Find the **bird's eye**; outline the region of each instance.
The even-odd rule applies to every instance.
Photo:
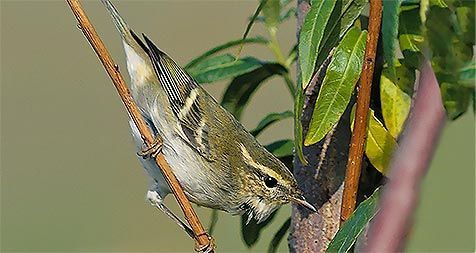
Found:
[[[268,188],[272,188],[276,186],[277,184],[277,180],[274,178],[269,176],[265,176],[264,179],[265,184]]]

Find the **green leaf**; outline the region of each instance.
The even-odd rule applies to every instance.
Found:
[[[436,6],[442,8],[447,8],[448,6],[444,0],[430,0],[430,5],[432,6]]]
[[[396,80],[398,80],[393,82],[404,92],[410,96],[412,96],[414,89],[416,75],[415,73],[415,69],[411,67],[409,67],[405,65],[397,65],[396,68],[396,76],[397,74]],[[388,74],[387,77],[389,76]]]
[[[371,196],[360,204],[354,212],[349,218],[341,227],[327,248],[326,252],[333,253],[344,253],[348,252],[355,242],[366,226],[375,216],[378,211],[378,201],[380,194],[380,188],[377,188]]]
[[[421,0],[420,4],[419,15],[421,23],[426,23],[426,16],[429,9],[430,4],[430,0]]]
[[[297,57],[297,44],[295,44],[292,48],[288,54],[288,56],[285,63],[286,63],[286,66],[289,66],[296,61]]]
[[[276,157],[280,157],[289,156],[293,154],[293,147],[294,145],[292,140],[280,140],[267,145],[266,144],[266,149],[270,152],[274,154]]]
[[[459,25],[459,31],[461,39],[465,44],[471,45],[475,45],[475,22],[476,24],[475,17],[475,1],[462,1],[463,6],[457,7],[455,11],[457,20]]]
[[[467,87],[472,87],[474,88],[476,80],[476,62],[473,60],[472,60],[465,66],[461,69],[460,68],[459,77],[461,83]]]
[[[296,85],[296,92],[294,104],[294,143],[296,150],[296,154],[300,161],[303,165],[307,165],[308,163],[303,153],[303,136],[302,117],[304,101],[303,87],[301,85]],[[300,83],[300,77],[298,74],[298,84]]]
[[[395,139],[390,134],[384,127],[382,123],[377,119],[372,110],[369,118],[368,135],[366,145],[366,155],[373,166],[380,172],[387,177],[388,168],[394,151],[397,146]]]
[[[404,57],[400,59],[400,63],[404,65],[405,67],[406,68],[414,70],[419,69],[419,68],[421,65],[421,63],[424,58],[422,53],[420,52],[403,51],[402,53]],[[398,73],[398,66],[396,70]],[[412,92],[408,93],[411,94]]]
[[[415,5],[420,3],[422,1],[420,0],[400,0],[402,1],[401,4],[402,6],[411,5]]]
[[[458,79],[453,75],[457,75],[459,71],[465,64],[467,62],[471,60],[473,56],[473,50],[472,45],[468,45],[461,41],[455,31],[459,31],[460,29],[454,14],[449,8],[441,8],[432,6],[427,17],[425,38],[432,53],[431,61],[439,82],[451,81],[447,79],[443,80],[440,79],[441,75],[453,76],[454,81]]]
[[[406,10],[401,10],[399,20],[399,27],[398,25],[399,33],[399,43],[400,49],[405,57],[400,60],[405,66],[410,67],[414,69],[420,68],[422,55],[420,52],[423,47],[424,43],[424,37],[422,34],[422,25],[421,20],[419,17],[419,8],[413,8]]]
[[[207,58],[219,52],[233,47],[238,45],[245,44],[267,44],[268,40],[262,37],[255,37],[253,38],[248,38],[235,40],[222,44],[211,49],[199,56],[191,60],[185,67],[185,69],[189,69],[193,67]]]
[[[382,28],[382,33],[383,47],[384,57],[390,72],[391,77],[393,78],[395,77],[394,62],[396,58],[395,56],[396,52],[395,47],[395,41],[397,40],[398,26],[398,11],[400,6],[401,0],[393,0],[391,1],[383,1]]]
[[[362,11],[367,4],[368,0],[344,0],[340,1],[337,1],[325,29],[320,48],[318,52],[317,67],[321,65],[327,57],[332,49],[337,45],[339,41],[345,34],[362,12]]]
[[[280,21],[280,15],[281,9],[280,0],[267,0],[265,5],[263,8],[263,14],[265,18],[265,23],[268,28],[276,28]]]
[[[468,88],[458,84],[445,83],[441,83],[440,86],[441,91],[444,105],[448,116],[452,121],[456,119],[466,112],[470,104],[471,96],[473,88]]]
[[[395,140],[389,132],[385,128],[381,122],[376,118],[372,109],[370,109],[369,114],[369,118],[367,132],[367,136],[365,150],[366,155],[373,166],[380,172],[387,177],[388,168],[394,151],[397,146],[397,144]],[[353,124],[355,116],[355,105],[351,113],[351,128],[353,131]]]
[[[256,223],[256,220],[252,219],[250,221],[247,225],[246,223],[249,218],[245,216],[247,215],[242,215],[241,218],[241,231],[242,237],[245,243],[248,248],[252,247],[258,240],[262,230],[264,228],[271,222],[279,209],[271,213],[271,214],[267,219],[260,223]]]
[[[425,39],[431,51],[431,63],[437,78],[440,85],[443,102],[449,119],[455,119],[462,115],[466,111],[471,99],[471,92],[474,86],[470,84],[468,88],[468,80],[461,79],[461,70],[465,68],[473,59],[473,44],[474,38],[469,39],[464,36],[468,33],[470,19],[474,19],[474,9],[460,9],[458,18],[458,8],[453,8],[458,4],[467,3],[464,1],[448,2],[449,8],[442,8],[437,5],[431,6],[427,16]],[[465,4],[458,7],[463,8]]]
[[[319,2],[314,1],[310,11],[307,15],[304,21],[303,30],[307,29],[306,33],[301,32],[298,46],[300,55],[301,73],[304,73],[302,68],[306,68],[308,73],[304,79],[304,74],[298,75],[298,83],[296,91],[294,109],[294,137],[296,154],[303,165],[308,165],[303,153],[303,131],[301,122],[304,99],[303,92],[303,88],[308,85],[309,81],[313,75],[316,59],[324,55],[323,60],[327,57],[328,53],[337,42],[336,36],[328,36],[332,31],[332,34],[339,32],[339,37],[343,36],[349,27],[360,13],[363,7],[362,2],[366,2],[366,0],[350,0],[338,1],[332,0]],[[323,39],[322,47],[327,48],[328,52],[323,54],[316,50],[320,43],[317,39],[319,37]],[[338,8],[339,12],[335,12],[336,18],[329,17],[329,12],[334,13],[335,8],[328,5],[333,5],[344,6],[343,8]],[[322,27],[326,27],[326,31],[320,31]],[[308,62],[313,62],[304,67]],[[294,58],[289,57],[287,61]]]
[[[247,104],[251,96],[263,81],[270,77],[274,75],[281,75],[287,72],[286,68],[279,64],[275,63],[265,63],[260,66],[256,69],[248,73],[239,76],[234,78],[227,88],[223,96],[221,104],[222,106],[235,116],[235,118],[239,120],[246,104]]]
[[[326,26],[335,4],[337,0],[328,0],[324,1],[312,1],[310,9],[304,20],[300,34],[299,41],[299,58],[302,76],[302,87],[306,87],[310,80],[313,74],[318,54],[318,49],[320,45],[324,32],[322,28]]]
[[[257,136],[266,128],[272,124],[280,120],[288,118],[293,117],[293,113],[290,111],[283,111],[285,112],[277,113],[273,113],[269,114],[264,118],[260,121],[256,128],[250,131],[251,134],[256,137]]]
[[[273,253],[277,252],[277,249],[280,243],[284,237],[286,233],[289,229],[291,223],[291,219],[289,217],[280,228],[275,235],[270,243],[267,253]]]
[[[396,139],[401,132],[409,112],[411,104],[411,97],[399,88],[399,87],[391,78],[388,73],[388,69],[385,69],[381,77],[380,82],[380,97],[381,101],[382,113],[386,126],[392,136]],[[402,77],[397,75],[397,80],[407,80],[412,77]],[[415,77],[413,75],[413,82]]]
[[[224,79],[231,78],[250,72],[254,70],[263,66],[263,63],[256,59],[251,57],[248,57],[240,59],[235,59],[231,54],[226,54],[213,57],[209,58],[197,64],[193,68],[188,69],[188,73],[193,76],[198,83],[209,83]]]
[[[361,32],[358,28],[354,27],[346,34],[336,50],[327,70],[326,75],[321,86],[313,113],[309,127],[309,130],[304,142],[304,145],[308,146],[318,142],[336,125],[348,104],[354,89],[354,87],[361,73],[367,33],[366,31]]]
[[[259,14],[265,5],[268,0],[261,0],[260,3],[255,11],[255,12],[249,21],[244,33],[242,37],[243,40],[246,39],[250,31],[252,26],[258,17]],[[244,44],[242,42],[237,53],[237,58],[239,57],[243,48]]]

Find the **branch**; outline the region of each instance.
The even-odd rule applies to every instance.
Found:
[[[353,212],[356,204],[356,199],[361,169],[362,159],[364,151],[366,138],[368,117],[372,80],[374,69],[377,46],[380,31],[382,11],[382,0],[370,0],[369,31],[366,43],[366,48],[362,73],[358,90],[356,111],[354,123],[354,129],[351,140],[345,180],[342,204],[341,209],[341,224],[346,221]]]
[[[421,183],[427,171],[445,122],[445,115],[438,83],[429,62],[425,62],[422,68],[412,110],[399,147],[394,156],[390,168],[390,179],[386,185],[379,204],[380,210],[371,224],[368,235],[368,243],[363,252],[399,252],[403,251],[406,236],[411,226],[412,215],[416,207]]]
[[[150,146],[154,144],[154,137],[147,126],[131,96],[123,78],[108,52],[85,13],[81,5],[78,0],[66,0],[78,21],[82,31],[98,56],[104,67],[112,80],[115,87],[131,118],[138,129],[146,146]],[[209,252],[213,251],[213,245],[212,240],[205,231],[197,215],[194,211],[183,190],[164,157],[160,152],[155,158],[157,164],[161,170],[183,212],[185,217],[194,233],[198,249]]]

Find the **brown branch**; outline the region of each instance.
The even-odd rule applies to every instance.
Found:
[[[366,43],[366,47],[364,60],[360,83],[358,88],[356,112],[354,123],[354,129],[351,140],[345,180],[342,204],[341,209],[341,224],[348,219],[354,210],[356,205],[356,199],[362,164],[362,159],[364,151],[367,129],[368,116],[372,81],[374,69],[377,46],[380,31],[382,11],[382,0],[370,0],[369,31]]]
[[[411,112],[402,137],[399,147],[394,156],[390,168],[390,179],[386,185],[379,204],[380,210],[371,224],[368,235],[368,244],[362,252],[400,252],[404,250],[405,238],[411,226],[411,220],[418,201],[418,197],[421,183],[427,171],[445,122],[445,115],[438,83],[429,62],[425,62],[422,68]]]
[[[138,129],[145,144],[148,146],[154,145],[154,137],[147,126],[138,109],[118,69],[114,63],[104,44],[98,35],[85,13],[81,5],[78,0],[66,0],[79,23],[81,29],[96,53],[113,82],[114,85],[131,118]],[[213,246],[212,240],[205,231],[197,215],[194,211],[183,190],[164,157],[160,152],[155,158],[157,164],[161,170],[184,214],[184,215],[195,235],[196,242],[199,249],[210,250]]]

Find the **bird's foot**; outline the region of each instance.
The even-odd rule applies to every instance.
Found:
[[[161,196],[160,196],[158,192],[151,190],[149,190],[146,195],[147,200],[151,203],[150,204],[154,206],[161,205],[163,204],[163,200]]]
[[[163,145],[163,141],[161,137],[159,136],[157,136],[153,143],[137,152],[137,155],[142,157],[144,159],[155,158],[162,150]]]
[[[163,200],[161,196],[157,192],[153,190],[149,190],[147,193],[146,197],[150,202],[152,206],[154,206],[160,210],[165,214],[172,220],[182,229],[193,239],[195,238],[194,233],[192,229],[186,224],[179,219],[163,202]]]
[[[195,247],[195,251],[201,253],[208,253],[214,251],[214,250],[216,247],[215,241],[214,241],[213,237],[212,237],[207,234],[206,234],[209,240],[208,239],[208,244],[204,245],[199,245],[196,240]]]

